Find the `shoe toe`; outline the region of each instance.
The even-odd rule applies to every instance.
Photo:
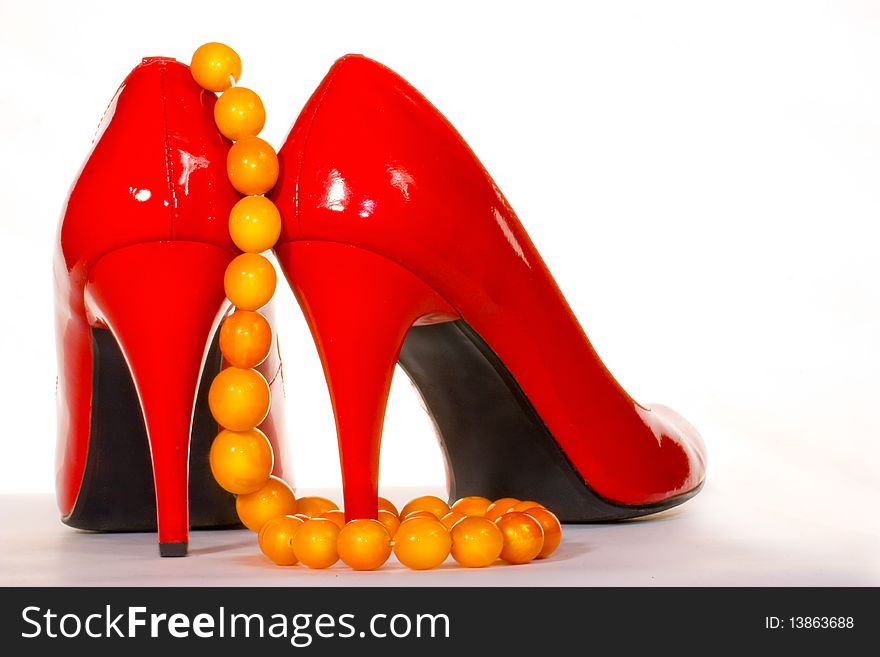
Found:
[[[669,440],[675,442],[687,458],[689,465],[685,479],[678,487],[677,494],[685,493],[701,485],[705,478],[707,455],[705,444],[702,437],[695,427],[676,411],[662,404],[652,404],[644,415],[645,422],[652,428],[658,441]]]

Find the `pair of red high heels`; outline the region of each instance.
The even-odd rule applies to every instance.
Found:
[[[426,99],[392,71],[362,56],[340,58],[306,104],[279,154],[282,175],[271,197],[282,213],[283,229],[274,252],[306,316],[321,357],[336,416],[347,517],[375,517],[380,438],[393,367],[398,361],[417,385],[437,425],[449,466],[450,495],[514,496],[542,501],[566,522],[626,519],[667,509],[695,495],[704,480],[706,452],[693,426],[665,406],[643,407],[631,399],[602,364],[514,212],[462,138]],[[89,157],[71,191],[60,230],[55,269],[59,355],[58,499],[64,522],[75,527],[106,530],[158,530],[163,553],[180,553],[190,527],[237,525],[232,497],[212,482],[206,452],[217,430],[206,405],[207,387],[221,364],[215,335],[229,303],[224,300],[223,271],[237,252],[228,235],[227,216],[238,197],[226,178],[225,159],[229,146],[213,122],[214,95],[199,88],[185,64],[153,57],[132,70],[111,103]],[[276,448],[276,474],[281,474],[282,405],[276,403],[262,427]],[[278,349],[260,368],[273,387],[280,386]]]

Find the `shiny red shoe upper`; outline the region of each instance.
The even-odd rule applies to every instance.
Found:
[[[230,144],[216,129],[212,112],[217,96],[198,87],[186,65],[167,58],[147,58],[130,73],[116,93],[97,132],[91,152],[71,188],[58,234],[54,264],[59,373],[57,396],[58,406],[57,493],[62,514],[68,513],[75,502],[82,477],[88,445],[92,384],[90,325],[97,325],[95,318],[87,318],[83,290],[92,265],[105,254],[130,245],[171,240],[207,243],[229,251],[231,259],[237,252],[228,233],[228,214],[239,197],[228,181],[225,164]],[[267,365],[269,381],[280,365],[274,354]],[[160,307],[162,299],[143,299]]]
[[[206,242],[237,252],[229,236],[227,222],[229,209],[239,198],[226,177],[225,162],[230,145],[214,127],[213,110],[217,96],[200,88],[194,81],[186,65],[167,58],[147,58],[129,74],[115,95],[98,130],[92,151],[71,190],[60,229],[60,254],[68,271],[86,268],[99,257],[110,251],[131,244],[170,239]]]
[[[591,487],[607,499],[624,504],[651,504],[695,489],[704,479],[705,452],[697,431],[665,406],[648,410],[632,400],[603,366],[517,217],[472,151],[445,118],[409,84],[381,64],[357,55],[340,58],[308,102],[279,153],[282,174],[273,196],[285,220],[279,244],[300,240],[323,240],[354,245],[374,252],[405,267],[427,283],[461,314],[503,361],[567,456]]]

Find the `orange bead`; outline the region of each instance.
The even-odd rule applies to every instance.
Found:
[[[469,496],[458,499],[451,507],[451,510],[461,513],[467,516],[485,516],[487,509],[493,503],[488,498],[477,496]]]
[[[327,511],[338,510],[338,506],[331,500],[324,497],[316,496],[307,496],[299,498],[298,507],[298,512],[306,515],[310,517],[316,517],[324,515]]]
[[[378,509],[387,511],[394,514],[395,516],[399,517],[399,513],[395,505],[389,500],[385,498],[380,496],[378,499]]]
[[[509,563],[514,564],[526,563],[536,558],[541,551],[544,541],[543,529],[539,521],[523,512],[509,512],[494,521],[504,536],[504,546],[501,552],[500,557]]]
[[[252,531],[259,532],[268,521],[279,516],[292,515],[296,512],[296,498],[290,486],[280,478],[271,476],[265,485],[255,492],[237,496],[236,501],[236,509],[240,519],[245,526]]]
[[[469,517],[464,514],[456,511],[451,511],[441,518],[442,523],[451,531],[454,525],[460,520],[467,517]]]
[[[193,55],[190,67],[192,76],[202,88],[215,92],[223,91],[231,87],[233,83],[240,78],[242,65],[239,55],[230,47],[220,43],[212,42],[200,46]]]
[[[270,300],[275,290],[277,279],[275,270],[270,261],[261,255],[248,253],[243,253],[234,258],[227,267],[224,276],[224,289],[227,297],[237,308],[252,311],[258,310]]]
[[[486,517],[493,521],[495,520],[504,514],[512,510],[513,507],[521,501],[515,498],[500,498],[490,505],[486,511],[485,516]]]
[[[275,564],[285,566],[295,565],[298,561],[293,550],[293,538],[296,532],[302,525],[303,521],[291,515],[284,515],[272,519],[265,523],[260,531],[258,540],[261,551]]]
[[[382,523],[386,528],[390,536],[394,538],[395,534],[401,523],[397,515],[381,508],[378,512],[378,521]]]
[[[340,530],[333,521],[319,518],[311,518],[303,523],[296,533],[293,540],[293,548],[297,559],[309,568],[318,569],[328,568],[338,561],[337,541]]]
[[[245,310],[237,310],[224,320],[220,330],[219,341],[220,349],[223,355],[232,366],[243,369],[255,368],[263,362],[269,354],[272,343],[272,329],[267,319],[257,312]]]
[[[451,530],[452,546],[451,552],[454,559],[461,565],[465,567],[485,567],[497,561],[504,546],[504,537],[499,527],[489,519],[478,516],[465,517],[457,522]]]
[[[229,228],[230,236],[237,247],[245,252],[259,253],[273,247],[279,238],[281,229],[281,219],[279,211],[273,202],[264,196],[255,195],[242,198],[235,204],[230,212],[229,221]]]
[[[270,404],[270,393],[268,384],[263,376],[255,370],[229,367],[222,370],[214,379],[209,390],[208,401],[211,412],[218,423],[225,428],[233,431],[244,432],[255,428],[266,418]]]
[[[561,542],[562,536],[562,526],[555,514],[543,507],[533,507],[526,511],[526,514],[532,517],[541,524],[544,534],[544,542],[541,550],[536,558],[541,559],[548,557],[554,552]]]
[[[448,557],[452,544],[452,540],[448,531],[442,523],[435,518],[416,517],[403,521],[397,531],[394,538],[394,552],[398,560],[404,565],[412,569],[418,570],[431,569],[441,564]]]
[[[255,137],[262,129],[265,123],[266,116],[263,104],[259,96],[250,89],[243,87],[232,87],[225,91],[216,102],[214,109],[215,122],[221,133],[229,139],[235,141],[249,137]]]
[[[233,187],[240,193],[244,195],[253,195],[264,194],[273,188],[277,181],[279,173],[279,165],[277,156],[273,148],[265,141],[257,137],[249,137],[234,143],[227,154],[227,175]]]
[[[345,516],[343,511],[337,509],[334,509],[323,512],[320,516],[317,517],[333,521],[341,530],[345,525]]]
[[[543,505],[537,502],[533,501],[523,501],[513,506],[509,511],[520,511],[524,512],[532,508],[543,508]]]
[[[403,516],[401,519],[403,521],[413,518],[431,518],[435,519],[437,518],[432,512],[424,510],[416,510],[418,511],[413,511]]]
[[[400,513],[401,517],[405,517],[410,513],[414,511],[428,511],[433,514],[437,519],[441,518],[449,512],[449,507],[447,503],[436,496],[428,495],[415,498],[404,506]]]
[[[355,570],[373,570],[378,568],[386,562],[391,553],[391,538],[385,526],[380,521],[369,519],[357,519],[346,524],[339,533],[337,547],[340,559],[347,565]]]
[[[274,457],[272,447],[266,436],[258,429],[252,429],[248,431],[238,432],[226,430],[221,431],[212,443],[209,454],[209,465],[216,481],[225,490],[234,494],[246,494],[254,492],[261,488],[268,480],[274,466]]]

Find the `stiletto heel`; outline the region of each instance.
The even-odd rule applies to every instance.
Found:
[[[209,448],[219,429],[209,410],[208,391],[222,361],[215,329],[223,306],[223,269],[238,252],[227,230],[230,211],[239,198],[228,179],[225,163],[231,144],[219,133],[214,120],[216,96],[199,88],[187,66],[168,58],[147,58],[132,70],[114,96],[100,126],[92,150],[71,189],[58,231],[54,264],[59,372],[58,395],[57,501],[64,524],[91,531],[155,531],[158,522],[162,554],[184,554],[188,528],[240,527],[234,497],[215,482],[209,463]],[[276,438],[283,433],[283,405],[278,403],[260,427],[274,446],[274,475],[283,476],[284,452]],[[283,395],[277,341],[259,368],[279,400]]]
[[[207,337],[214,334],[224,309],[223,275],[231,254],[214,246],[187,242],[159,242],[142,244],[121,249],[104,256],[93,265],[85,290],[86,311],[91,320],[108,328],[117,341],[131,373],[144,417],[151,456],[155,488],[159,542],[161,556],[185,556],[187,547],[189,521],[187,504],[189,443],[196,396],[208,348]]]
[[[335,64],[304,107],[279,154],[282,174],[272,196],[283,217],[277,253],[290,253],[301,242],[335,242],[338,254],[348,248],[371,254],[360,269],[346,268],[348,292],[341,296],[331,283],[333,270],[319,258],[285,258],[280,261],[294,289],[301,288],[308,313],[314,314],[321,351],[332,352],[328,369],[331,384],[347,474],[361,459],[374,470],[391,359],[414,318],[385,303],[397,299],[399,280],[413,278],[443,300],[449,320],[412,329],[400,353],[400,361],[420,391],[436,424],[447,457],[451,495],[502,495],[543,501],[564,521],[577,522],[622,519],[658,512],[686,501],[701,488],[705,475],[705,448],[696,429],[664,406],[642,407],[625,392],[599,358],[514,211],[464,140],[430,102],[396,73],[364,57],[349,54]],[[346,507],[366,516],[375,513],[374,484],[362,484],[370,499],[347,495]],[[382,357],[369,376],[367,397],[354,368],[347,372],[337,358],[359,363]],[[383,279],[370,270],[376,257],[408,275]],[[318,294],[325,295],[319,310],[307,308]],[[344,349],[327,339],[344,334]],[[369,295],[359,288],[369,280]]]
[[[393,373],[404,338],[412,326],[456,319],[457,315],[448,303],[416,276],[391,261],[362,249],[330,242],[294,242],[277,247],[276,254],[300,303],[317,346],[329,389],[337,427],[347,519],[376,518],[379,454],[384,415]]]

